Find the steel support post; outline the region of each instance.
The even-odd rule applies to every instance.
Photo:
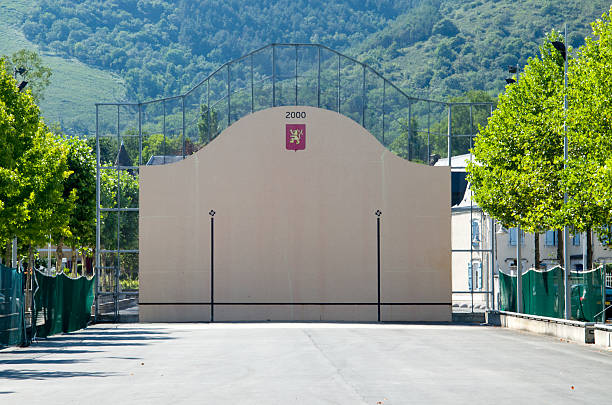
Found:
[[[408,161],[412,161],[413,159],[412,139],[412,135],[411,120],[412,116],[411,101],[409,101],[408,104]]]
[[[250,57],[250,72],[251,92],[251,113],[255,112],[254,111],[254,78],[253,59],[253,54],[251,54]]]
[[[142,161],[142,105],[138,103],[138,125],[139,141],[138,146],[139,144],[139,149],[138,162],[139,166],[143,164]]]
[[[272,45],[272,89],[273,107],[277,106],[276,105],[276,50],[275,45]]]
[[[185,114],[185,96],[181,96],[182,110],[182,158],[184,159],[186,155],[185,146],[185,135],[186,131]]]
[[[337,111],[339,114],[340,110],[340,73],[341,57],[339,53],[338,55],[337,74]]]
[[[363,65],[362,90],[362,125],[365,129],[365,121],[366,101],[366,69],[365,65]]]
[[[164,99],[162,103],[163,107],[163,164],[167,163],[166,162],[166,156],[167,154],[166,145],[166,102]]]
[[[101,205],[100,196],[100,156],[99,111],[99,106],[96,104],[96,238],[95,261],[95,292],[94,301],[95,305],[94,318],[94,322],[98,322],[99,308],[100,271],[101,263],[100,245],[101,239],[100,229],[101,231],[100,222],[100,203]],[[58,264],[56,264],[57,269]]]
[[[431,103],[432,102],[428,101],[427,123],[427,162],[429,163],[431,156],[430,135],[430,123],[431,107]]]
[[[210,79],[208,79],[207,82],[207,123],[208,129],[207,127],[208,138],[207,143],[211,143],[211,115],[210,94]]]
[[[385,145],[385,111],[386,91],[386,81],[387,80],[383,79],[383,87],[382,108],[382,144]]]
[[[516,302],[517,304],[517,308],[516,310],[519,314],[523,312],[522,287],[522,275],[521,252],[521,229],[519,225],[516,228],[517,235],[516,244],[516,249],[517,263],[516,267],[517,275],[517,298]]]
[[[472,283],[471,284],[472,288],[470,288],[471,308],[471,312],[474,313],[474,281],[476,281],[476,287],[478,287],[478,280],[474,280],[474,267],[473,263],[474,245],[473,246],[474,235],[472,235],[473,231],[473,205],[474,207],[473,198],[473,192],[470,187],[470,236],[471,234],[470,243],[470,262],[472,263],[471,268]],[[472,141],[472,129],[471,125],[472,115],[472,107],[470,104],[470,136],[469,140],[470,146],[470,161],[472,161],[471,147]],[[480,266],[480,272],[479,276],[482,280],[483,262],[482,257],[482,253],[480,253],[481,259],[479,266]],[[464,163],[461,163],[461,166],[464,166]],[[479,229],[480,232],[480,226]]]
[[[183,159],[185,159],[185,96],[181,96],[181,104],[183,124],[183,131],[182,142],[181,142],[183,146]]]
[[[317,76],[317,107],[320,108],[320,91],[321,71],[321,48],[317,47],[318,54],[317,61],[318,65]]]
[[[117,212],[116,210],[117,222],[116,265],[115,273],[114,300],[114,308],[115,320],[118,320],[118,312],[119,286],[120,264],[120,242],[121,244],[120,231],[121,228],[120,223],[121,194],[121,184],[120,179],[121,169],[120,162],[117,161],[116,169],[117,171]],[[118,104],[117,109],[117,136],[119,148],[121,147],[120,118],[120,108]],[[165,110],[164,112],[164,120],[165,118]]]
[[[230,66],[231,66],[228,62],[227,69],[227,105],[228,111],[227,124],[228,128],[231,124],[231,94],[230,79],[231,81],[230,72]]]
[[[495,279],[494,277],[497,266],[496,247],[496,241],[495,220],[492,218],[490,218],[490,238],[491,242],[490,244],[491,248],[490,269],[490,277],[489,275],[490,282],[490,286],[489,290],[491,291],[490,302],[490,309],[495,309]]]
[[[571,269],[571,262],[569,254],[569,230],[567,226],[564,226],[563,231],[563,237],[564,277],[565,319],[571,319],[571,291],[569,283],[569,277]],[[567,166],[568,154],[567,122],[567,47],[564,64],[564,124],[563,128],[564,132],[564,170]],[[568,197],[567,192],[564,192],[564,204],[568,204]],[[565,31],[564,42],[566,42],[567,34],[567,26],[565,26]]]
[[[448,113],[447,140],[447,146],[448,162],[449,168],[453,169],[452,168],[451,158],[452,152],[451,153],[452,144],[452,105],[448,103]]]

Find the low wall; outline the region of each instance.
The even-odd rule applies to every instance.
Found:
[[[525,314],[502,311],[498,312],[499,317],[498,321],[500,326],[512,329],[527,331],[545,335],[553,336],[585,344],[590,344],[595,343],[595,338],[594,334],[595,328],[595,324],[591,323]],[[495,316],[488,316],[488,319],[495,320]]]
[[[594,328],[594,341],[595,345],[608,349],[612,349],[612,325],[597,324]]]

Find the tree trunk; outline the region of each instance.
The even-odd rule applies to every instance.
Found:
[[[557,230],[557,259],[559,263],[559,266],[563,266],[564,268],[563,248],[563,231],[561,230]]]
[[[92,251],[92,272],[94,276],[96,274],[95,269],[97,265],[96,260],[97,255],[96,254],[96,248],[93,248]]]
[[[74,278],[75,277],[77,276],[77,265],[76,260],[77,256],[76,249],[74,246],[71,246],[71,272]]]
[[[62,236],[57,243],[56,250],[56,273],[58,273],[62,271],[63,251],[63,243],[64,239]]]
[[[82,265],[81,270],[81,275],[83,276],[87,276],[86,260],[86,256],[84,252],[84,250],[81,254],[81,261]]]
[[[592,269],[593,265],[593,252],[592,233],[591,228],[587,228],[586,234],[587,254],[587,259],[586,268],[583,270],[588,270]]]
[[[536,270],[540,268],[540,236],[538,232],[534,232],[534,267]]]

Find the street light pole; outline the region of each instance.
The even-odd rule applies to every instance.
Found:
[[[571,297],[569,285],[569,276],[571,268],[570,266],[569,247],[569,230],[567,225],[565,225],[563,231],[563,238],[564,272],[565,306],[565,319],[570,319],[571,315]],[[564,170],[567,166],[568,154],[567,122],[567,47],[565,47],[564,60],[564,142]],[[568,202],[567,190],[564,190],[564,206],[566,206]],[[565,23],[564,30],[564,43],[567,43],[567,26]]]
[[[563,127],[564,133],[564,140],[563,144],[564,154],[564,171],[567,167],[568,153],[567,122],[567,70],[568,70],[566,41],[567,37],[567,26],[565,23],[564,30],[564,42],[556,41],[552,42],[552,44],[557,51],[559,51],[564,60],[564,123]],[[570,319],[571,315],[571,290],[569,284],[569,276],[571,268],[569,253],[569,228],[564,224],[563,231],[563,256],[564,278],[564,290],[565,308],[564,313],[565,319]],[[568,201],[567,191],[564,189],[564,206],[566,206]]]
[[[522,285],[522,269],[521,262],[522,258],[521,251],[521,230],[520,225],[516,225],[516,267],[517,281],[516,312],[521,313],[523,312]],[[518,62],[516,66],[508,66],[508,73],[516,73],[516,80],[511,78],[505,80],[507,84],[511,84],[515,83],[518,84],[520,74]]]

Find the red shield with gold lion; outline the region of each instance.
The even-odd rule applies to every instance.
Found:
[[[286,124],[286,149],[296,151],[305,149],[305,139],[306,133],[305,124]]]

